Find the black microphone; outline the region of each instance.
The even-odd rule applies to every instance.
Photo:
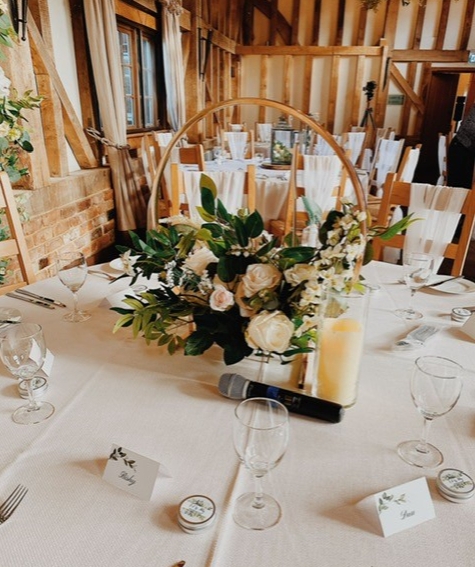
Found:
[[[221,376],[218,387],[220,393],[229,398],[236,400],[241,400],[249,398],[262,397],[276,400],[281,403],[291,412],[334,423],[340,422],[344,414],[344,409],[340,404],[282,389],[275,386],[248,380],[241,375],[228,373]]]

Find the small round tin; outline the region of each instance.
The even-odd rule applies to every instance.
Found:
[[[178,513],[178,523],[183,530],[188,533],[199,533],[213,523],[216,513],[216,508],[214,503],[209,497],[202,495],[193,495],[186,498],[180,503]]]
[[[42,377],[34,377],[32,383],[32,388],[33,398],[38,398],[42,396],[46,391],[48,387],[48,383],[46,379]],[[20,381],[18,385],[19,394],[23,398],[28,399],[27,387],[25,381]]]
[[[465,502],[474,496],[475,492],[475,485],[473,479],[466,473],[457,469],[448,468],[440,471],[437,478],[437,487],[441,495],[445,498],[453,502]]]
[[[459,322],[463,322],[467,321],[471,314],[471,311],[464,308],[453,308],[451,316],[452,320]]]

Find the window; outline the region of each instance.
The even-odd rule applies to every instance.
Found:
[[[118,29],[123,79],[127,121],[127,129],[131,130],[153,128],[159,125],[157,98],[157,76],[156,71],[157,49],[155,37],[140,28],[124,23],[118,23]]]

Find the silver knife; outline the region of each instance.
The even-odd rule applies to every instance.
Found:
[[[28,297],[24,295],[18,295],[14,293],[10,292],[9,291],[6,295],[13,298],[25,301],[29,303],[35,304],[49,309],[53,309],[56,307],[50,303],[44,302],[40,300],[36,299],[32,297]]]
[[[68,307],[63,303],[58,301],[51,298],[44,297],[22,288],[17,288],[19,289],[15,289],[16,293],[24,294],[35,299],[48,303],[50,303],[56,306],[66,308],[64,307]]]
[[[448,282],[454,281],[456,280],[463,279],[464,276],[463,275],[459,275],[461,276],[452,277],[433,284],[429,284],[425,287],[429,287],[431,288],[439,286]]]

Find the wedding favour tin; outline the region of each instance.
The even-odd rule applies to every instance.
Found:
[[[48,383],[46,379],[42,377],[35,377],[32,382],[32,388],[33,398],[38,398],[42,396],[46,391],[48,387]],[[23,398],[28,399],[28,395],[26,386],[25,381],[20,381],[18,385],[19,394]]]
[[[182,530],[188,533],[200,533],[213,524],[216,514],[216,508],[214,502],[209,497],[202,495],[193,495],[186,498],[180,503],[178,513],[178,522]]]
[[[472,312],[467,309],[463,308],[453,308],[451,316],[452,320],[463,323],[467,321],[471,314],[471,313]]]
[[[448,500],[458,503],[465,502],[472,498],[475,493],[475,484],[471,477],[466,473],[457,469],[448,468],[440,471],[437,478],[437,487],[441,495]]]

